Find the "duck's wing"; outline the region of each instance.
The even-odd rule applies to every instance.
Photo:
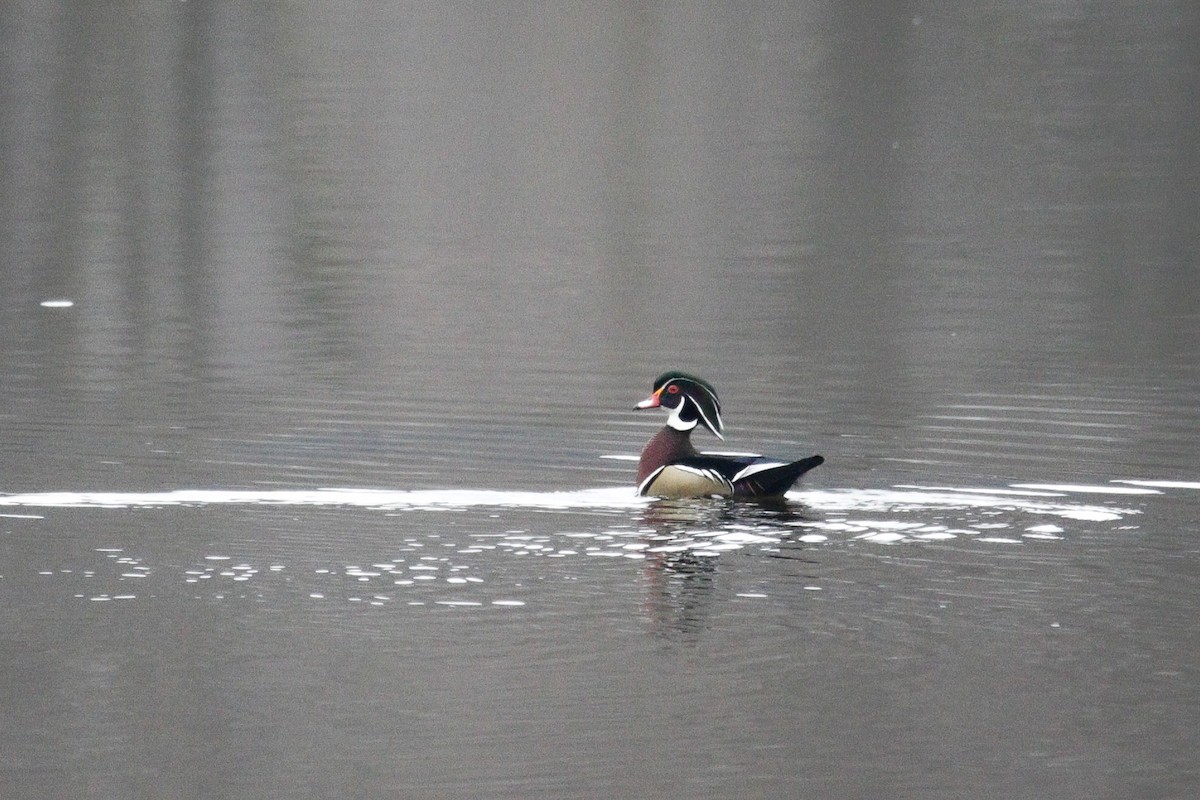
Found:
[[[806,472],[822,463],[825,459],[818,455],[792,462],[747,455],[721,455],[703,453],[663,465],[646,477],[638,487],[638,494],[669,498],[700,497],[708,496],[771,497],[782,495]]]
[[[798,481],[803,474],[824,462],[824,458],[818,454],[807,458],[791,462],[783,462],[767,459],[761,459],[747,465],[730,479],[736,497],[776,497],[784,494]]]
[[[750,454],[723,454],[701,453],[672,461],[648,475],[639,486],[639,494],[673,498],[713,496],[730,496],[736,493],[735,484],[748,469],[754,474],[754,466],[759,463],[782,466],[784,462],[764,461],[761,457]]]

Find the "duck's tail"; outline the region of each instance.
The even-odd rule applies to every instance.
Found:
[[[734,483],[735,496],[748,497],[775,497],[783,495],[807,472],[824,462],[824,458],[819,454],[792,462],[772,466],[746,475]]]

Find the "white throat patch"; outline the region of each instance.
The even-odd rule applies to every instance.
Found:
[[[686,404],[686,401],[680,403],[676,408],[672,409],[667,421],[668,426],[678,431],[685,432],[690,431],[697,426],[699,420],[684,421],[681,417],[681,412]]]

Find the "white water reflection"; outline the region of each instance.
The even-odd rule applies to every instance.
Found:
[[[1125,484],[1133,486],[1137,486],[1168,489],[1172,488],[1187,489],[1200,489],[1200,482],[1192,481],[1166,480],[1116,480],[1115,483]]]
[[[1073,499],[1070,485],[1030,484],[991,488],[898,486],[888,489],[815,489],[793,492],[780,505],[735,503],[724,500],[661,501],[638,496],[626,486],[552,492],[477,490],[406,491],[350,488],[307,490],[187,489],[151,492],[47,492],[0,496],[0,508],[80,509],[93,514],[115,509],[136,509],[148,514],[169,508],[196,509],[217,506],[365,509],[405,517],[431,511],[448,514],[450,526],[466,525],[452,536],[444,525],[425,534],[408,531],[363,560],[339,559],[340,547],[317,561],[309,551],[232,552],[223,550],[193,552],[180,566],[168,566],[125,547],[95,547],[89,559],[40,567],[39,578],[57,582],[77,600],[96,601],[149,599],[176,586],[207,600],[261,602],[280,593],[312,602],[347,602],[373,606],[483,607],[518,608],[526,604],[522,582],[503,579],[524,559],[564,560],[553,573],[569,580],[597,560],[640,561],[653,573],[708,574],[725,554],[745,550],[771,555],[798,548],[865,545],[908,546],[960,543],[997,548],[1035,544],[1050,545],[1087,529],[1129,530],[1140,509]],[[1113,485],[1111,495],[1124,500],[1133,492],[1158,494],[1157,490]],[[54,516],[47,514],[8,514],[36,527]],[[545,524],[531,524],[526,512],[545,513]],[[1092,497],[1102,487],[1084,487]]]
[[[1163,493],[1156,489],[1146,488],[1137,488],[1126,486],[1083,484],[1055,484],[1021,483],[1012,485],[1019,489],[1043,490],[1052,492],[1071,493],[1124,495],[1154,495]]]
[[[306,490],[184,489],[152,492],[52,492],[0,495],[0,506],[83,508],[148,508],[168,506],[238,505],[345,506],[387,510],[414,509],[463,509],[476,507],[517,508],[539,510],[634,509],[654,503],[655,499],[639,496],[627,487],[607,487],[570,491],[540,492],[484,490],[396,490],[341,488]],[[1128,486],[1018,483],[1008,488],[994,488],[900,485],[886,490],[840,489],[794,491],[786,499],[822,512],[863,510],[908,512],[925,508],[1000,508],[1081,520],[1112,521],[1138,510],[1063,501],[1050,502],[1039,498],[1066,498],[1072,493],[1123,495],[1162,495],[1161,490]],[[1141,485],[1186,486],[1198,484],[1164,482],[1135,482]]]
[[[1045,518],[1084,523],[1115,523],[1142,512],[1138,508],[1074,501],[1070,494],[1110,494],[1118,497],[1162,494],[1158,489],[1111,485],[1026,484],[1001,488],[900,486],[879,490],[851,489],[806,490],[789,493],[784,513],[772,514],[764,507],[706,500],[667,503],[635,495],[628,486],[553,492],[477,490],[433,490],[405,491],[345,488],[310,490],[257,490],[185,489],[156,492],[49,492],[0,496],[0,506],[75,508],[155,508],[173,506],[197,507],[211,505],[352,507],[393,512],[484,508],[556,511],[603,510],[618,512],[645,511],[624,529],[562,536],[643,537],[648,530],[671,531],[668,540],[644,545],[626,543],[618,548],[591,547],[585,554],[642,558],[647,553],[687,550],[711,555],[750,544],[775,544],[788,537],[815,544],[836,536],[888,543],[949,540],[968,536],[979,542],[1016,543],[1029,539],[1056,539],[1067,533],[1060,525],[1045,522]],[[573,548],[556,548],[517,533],[501,534],[501,544],[515,552],[562,556],[578,554]],[[738,508],[763,510],[761,514],[737,512]],[[713,508],[727,511],[714,517]]]
[[[156,492],[52,492],[0,496],[0,506],[130,508],[176,506],[226,505],[345,506],[387,510],[394,509],[461,509],[483,506],[554,510],[600,508],[634,508],[646,504],[649,499],[636,496],[630,488],[593,489],[569,492],[536,492],[477,490],[438,490],[404,491],[346,488],[310,490],[251,490],[185,489]]]
[[[725,553],[750,549],[769,555],[798,547],[946,544],[956,541],[1001,548],[1036,544],[1049,545],[1083,531],[1137,529],[1128,519],[1142,513],[1142,509],[1090,500],[1101,493],[1123,501],[1163,494],[1159,489],[1114,485],[1029,484],[993,488],[901,485],[886,489],[815,489],[794,492],[777,505],[708,500],[662,501],[637,496],[629,486],[553,492],[478,490],[431,490],[409,491],[346,488],[307,490],[187,489],[152,492],[47,492],[0,496],[0,507],[92,510],[190,508],[215,506],[359,508],[403,516],[425,512],[485,512],[486,518],[472,517],[467,528],[452,537],[442,531],[400,537],[367,561],[334,560],[314,564],[308,554],[262,553],[250,558],[219,551],[193,554],[194,560],[181,568],[158,565],[120,547],[94,547],[98,559],[40,570],[40,577],[69,582],[74,598],[100,602],[150,596],[180,582],[199,597],[220,600],[246,599],[261,603],[269,593],[300,591],[311,602],[333,600],[367,605],[521,607],[525,601],[494,580],[522,559],[565,559],[578,565],[554,571],[568,578],[584,559],[642,560],[652,569],[707,573]],[[518,527],[505,520],[524,511],[547,512],[549,525],[529,529],[527,516]],[[35,526],[50,515],[11,514]],[[605,516],[578,516],[601,511]]]

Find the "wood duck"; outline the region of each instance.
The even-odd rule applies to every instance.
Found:
[[[823,463],[823,457],[817,454],[791,463],[750,454],[742,455],[697,452],[690,440],[691,432],[700,424],[720,439],[724,439],[720,403],[714,388],[702,379],[678,371],[668,371],[654,381],[652,395],[636,405],[637,409],[664,408],[670,411],[666,426],[647,443],[640,456],[637,479],[638,494],[670,498],[721,496],[740,498],[769,498],[781,496],[807,471]]]

